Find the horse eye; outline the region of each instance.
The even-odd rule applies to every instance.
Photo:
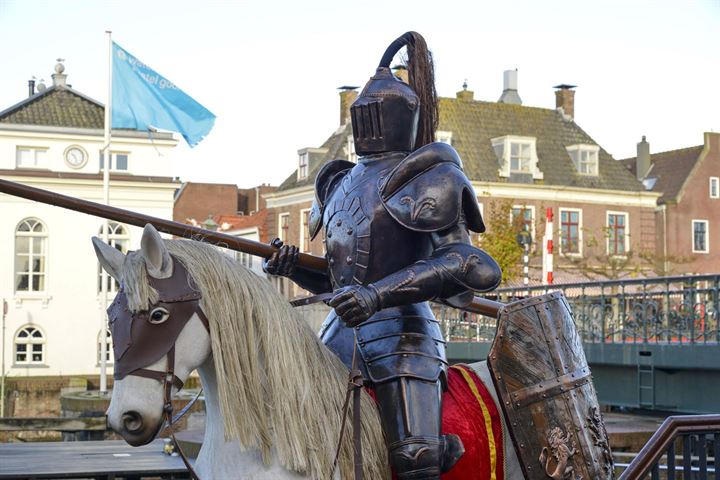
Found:
[[[161,307],[156,307],[158,308],[153,309],[149,317],[149,322],[153,324],[159,324],[163,323],[168,320],[170,314],[165,308]]]

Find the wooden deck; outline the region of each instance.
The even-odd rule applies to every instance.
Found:
[[[0,479],[97,478],[101,479],[158,477],[170,479],[189,478],[185,467],[180,457],[168,456],[162,452],[164,441],[159,438],[143,447],[132,447],[123,441],[54,442],[20,443],[0,444]]]

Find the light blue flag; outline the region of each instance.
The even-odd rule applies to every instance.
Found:
[[[209,111],[166,79],[115,43],[113,41],[112,122],[112,128],[124,128],[148,131],[150,126],[161,129],[179,132],[192,148],[196,145],[211,131],[216,117]]]

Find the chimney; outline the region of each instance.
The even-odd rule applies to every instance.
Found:
[[[64,65],[62,63],[65,59],[58,58],[54,69],[56,73],[52,74],[53,84],[55,86],[61,86],[66,87],[66,81],[67,75],[63,73],[65,69]]]
[[[467,80],[465,80],[462,86],[463,90],[457,92],[456,94],[456,98],[460,100],[468,101],[472,101],[474,98],[474,92],[472,91],[467,90]]]
[[[31,97],[35,94],[35,80],[34,78],[28,81],[28,96]]]
[[[639,181],[642,181],[646,176],[649,170],[651,165],[649,144],[646,140],[646,138],[643,134],[641,142],[637,143],[636,172],[636,176]]]
[[[340,94],[340,125],[344,125],[350,122],[350,107],[357,97],[358,95],[357,89],[360,87],[354,86],[339,86]]]
[[[577,86],[573,85],[562,84],[552,87],[556,89],[555,93],[556,99],[556,109],[562,109],[563,114],[571,120],[574,118],[574,98],[575,92],[573,89]]]
[[[521,105],[522,101],[517,91],[518,79],[518,74],[517,69],[513,70],[508,70],[504,71],[504,80],[503,91],[498,103],[514,104]]]

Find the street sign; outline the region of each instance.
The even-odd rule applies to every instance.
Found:
[[[516,235],[516,239],[517,243],[523,246],[528,245],[532,243],[531,235],[529,231],[523,230]]]

